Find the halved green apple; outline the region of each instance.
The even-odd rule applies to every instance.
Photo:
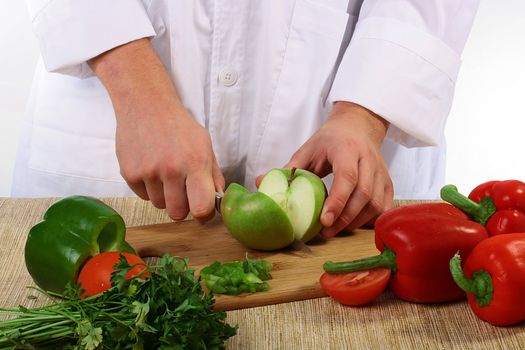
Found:
[[[287,246],[295,240],[306,242],[318,234],[322,227],[319,218],[327,193],[325,185],[318,176],[308,171],[299,169],[273,169],[264,176],[257,192],[250,192],[241,185],[233,183],[226,190],[221,205],[221,212],[224,223],[231,235],[246,246],[254,249],[267,250],[276,250]]]

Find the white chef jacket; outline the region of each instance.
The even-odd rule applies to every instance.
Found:
[[[462,51],[478,5],[478,0],[201,0],[29,0],[30,14],[41,52],[32,90],[15,168],[12,196],[30,197],[81,194],[100,196],[124,196],[133,194],[120,174],[115,152],[115,117],[108,93],[89,67],[86,61],[112,48],[148,36],[169,73],[184,104],[199,123],[209,130],[218,162],[228,182],[240,182],[253,190],[256,177],[272,168],[284,165],[292,155],[325,121],[334,101],[351,101],[372,110],[391,123],[382,150],[393,181],[396,198],[436,198],[444,181],[445,165],[444,127],[450,109]]]

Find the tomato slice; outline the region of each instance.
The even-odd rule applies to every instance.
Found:
[[[126,274],[126,278],[131,278],[146,269],[146,264],[139,256],[125,252],[104,252],[94,256],[87,261],[82,268],[76,281],[80,284],[81,289],[85,291],[81,298],[96,295],[103,292],[111,287],[111,273],[114,272],[113,266],[120,262],[120,254],[124,255],[127,261],[130,265],[141,264],[134,267]]]
[[[361,305],[369,303],[379,296],[383,292],[387,285],[391,274],[391,270],[387,268],[378,268],[374,269],[342,274],[333,274],[323,273],[320,278],[320,283],[325,292],[330,296],[339,302],[346,305]]]

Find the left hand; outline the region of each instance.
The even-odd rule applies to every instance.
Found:
[[[343,229],[350,231],[363,225],[374,219],[380,214],[393,206],[393,185],[380,149],[388,127],[388,122],[374,113],[358,105],[347,102],[336,102],[329,118],[321,128],[305,143],[295,153],[286,166],[300,168],[312,171],[322,178],[333,171],[334,179],[330,192],[325,202],[320,220],[324,227],[322,234],[326,237],[334,236]]]

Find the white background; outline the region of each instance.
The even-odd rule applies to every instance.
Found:
[[[525,0],[488,1],[484,0],[481,4],[468,42],[463,55],[463,64],[457,84],[456,96],[446,129],[448,145],[447,182],[456,184],[462,191],[467,192],[479,183],[491,179],[505,179],[514,178],[525,181]],[[19,127],[24,111],[38,54],[36,42],[31,30],[25,2],[20,0],[0,0],[0,196],[9,196],[12,171],[15,157]]]

